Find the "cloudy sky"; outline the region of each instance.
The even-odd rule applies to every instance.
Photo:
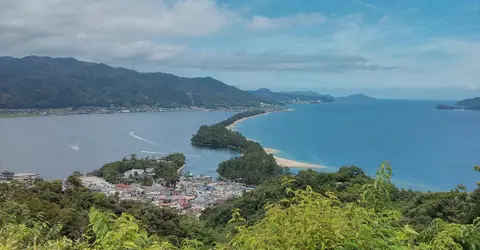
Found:
[[[0,55],[20,57],[33,54],[60,57],[67,57],[125,67],[145,72],[158,71],[169,72],[183,76],[211,76],[243,89],[269,88],[273,90],[310,90],[337,95],[361,92],[378,97],[392,98],[458,99],[480,95],[480,0],[292,0],[96,0],[0,0]]]

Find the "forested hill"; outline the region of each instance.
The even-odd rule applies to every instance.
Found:
[[[437,105],[437,109],[452,110],[467,110],[480,111],[480,97],[474,97],[476,98],[467,99],[460,101],[455,104],[455,106],[449,105]]]
[[[480,107],[480,97],[474,97],[476,98],[466,99],[458,102],[455,104],[459,106],[474,107]]]
[[[29,56],[24,58],[0,57],[0,108],[55,108],[89,106],[105,106],[116,105],[123,106],[154,105],[164,107],[172,107],[191,106],[193,100],[196,106],[206,107],[255,106],[262,102],[268,102],[262,98],[228,85],[211,77],[195,78],[187,78],[165,73],[141,73],[123,68],[116,68],[103,64],[85,62],[70,58],[58,58]]]

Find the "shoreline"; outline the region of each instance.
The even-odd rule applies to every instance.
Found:
[[[270,148],[264,148],[265,152],[268,154],[272,154],[278,165],[283,166],[281,167],[296,168],[304,168],[319,169],[323,169],[328,168],[324,165],[308,163],[294,160],[280,157],[279,156],[275,156],[275,154],[281,152],[281,151],[276,149]],[[248,117],[246,117],[236,121],[230,125],[229,124],[226,128],[232,131],[236,131],[236,126],[240,123],[252,118],[259,116],[266,115],[271,113],[273,112],[267,112],[265,113],[256,115]],[[246,139],[250,141],[255,141],[255,140],[248,138]]]
[[[272,111],[268,111],[264,113],[251,116],[242,118],[238,120],[237,120],[231,124],[225,127],[231,131],[235,131],[236,130],[236,126],[242,122],[255,117],[265,115],[272,113]],[[249,140],[251,139],[246,138]]]
[[[276,156],[275,155],[276,153],[281,152],[280,150],[269,148],[264,148],[265,152],[269,154],[272,154],[276,161],[278,165],[285,167],[292,168],[305,168],[320,169],[324,169],[328,167],[319,164],[307,163],[289,159]]]
[[[255,109],[251,107],[228,107],[220,108],[184,107],[169,108],[159,107],[122,107],[120,106],[111,108],[105,107],[84,107],[74,108],[42,109],[36,109],[32,108],[24,109],[0,109],[0,119],[5,118],[34,117],[64,116],[79,115],[110,114],[122,114],[145,113],[181,112],[241,112]]]

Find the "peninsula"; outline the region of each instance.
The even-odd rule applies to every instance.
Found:
[[[271,113],[263,110],[258,110],[256,111],[245,112],[237,114],[226,120],[211,126],[202,126],[197,133],[192,138],[192,144],[199,146],[205,146],[217,148],[222,147],[230,148],[239,150],[243,154],[253,147],[257,149],[259,152],[272,155],[274,159],[278,166],[290,168],[310,168],[321,169],[327,167],[317,164],[313,164],[301,162],[276,156],[273,155],[280,151],[273,149],[267,149],[262,147],[259,143],[245,137],[241,133],[236,130],[236,125],[246,120]]]

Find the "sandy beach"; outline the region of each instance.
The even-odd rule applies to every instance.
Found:
[[[236,121],[233,123],[225,127],[228,129],[234,131],[232,130],[236,130],[236,125],[237,125],[242,122],[248,119],[253,118],[259,116],[270,114],[272,112],[268,112],[264,113],[248,117],[245,117]]]
[[[265,152],[269,154],[273,154],[276,161],[278,165],[285,167],[292,168],[306,168],[319,169],[326,168],[326,166],[315,164],[301,162],[275,156],[276,152],[277,153],[281,151],[275,149],[269,148],[264,148]],[[255,116],[246,117],[236,121],[230,125],[226,127],[226,128],[230,130],[234,130],[236,129],[236,125],[248,119],[263,115],[265,115],[270,113],[272,112],[267,112],[267,113],[255,115]],[[247,139],[251,141],[256,141],[248,138]]]
[[[314,168],[318,169],[325,168],[327,167],[322,165],[316,164],[306,163],[292,160],[275,156],[274,157],[278,165],[285,167],[294,168]],[[265,152],[269,154],[273,154],[273,155],[281,151],[275,149],[269,148],[264,148]]]
[[[322,165],[316,164],[306,163],[292,160],[283,158],[276,156],[274,156],[275,159],[278,165],[285,167],[292,168],[303,168],[322,169],[327,167]]]

